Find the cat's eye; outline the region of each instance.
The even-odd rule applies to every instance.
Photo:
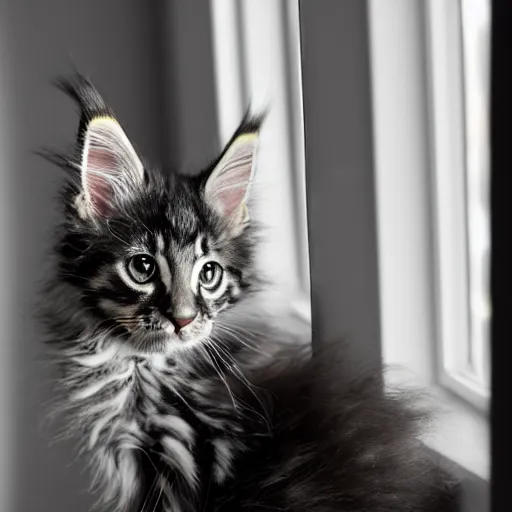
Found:
[[[130,277],[137,283],[142,284],[150,281],[154,274],[156,269],[156,264],[154,259],[151,255],[145,254],[138,254],[130,258],[127,266]]]
[[[222,266],[215,262],[206,262],[203,266],[200,272],[199,277],[199,281],[202,287],[209,291],[216,290],[220,286],[222,279],[223,275],[223,271]]]

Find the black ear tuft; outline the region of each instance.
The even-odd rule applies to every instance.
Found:
[[[113,115],[108,106],[89,79],[78,73],[70,77],[63,77],[59,78],[55,81],[55,85],[73,99],[79,106],[82,111],[90,116],[96,116]]]
[[[77,162],[72,163],[66,158],[54,153],[46,153],[44,157],[62,167],[71,166],[80,171],[81,188],[75,202],[80,216],[84,219],[92,219],[105,218],[119,210],[123,203],[132,200],[140,191],[145,179],[144,167],[131,143],[110,108],[88,78],[77,72],[69,78],[60,78],[54,82],[56,86],[74,100],[80,111],[80,120],[77,145],[74,152],[77,156]]]
[[[254,114],[247,111],[244,116],[240,124],[232,138],[232,141],[240,135],[247,133],[256,133],[260,132],[262,126],[269,112],[265,111],[258,114]]]
[[[78,136],[81,141],[88,124],[93,118],[107,116],[114,117],[113,112],[96,89],[89,79],[77,72],[72,77],[61,77],[54,81],[55,86],[66,94],[75,101],[80,111],[80,122]]]

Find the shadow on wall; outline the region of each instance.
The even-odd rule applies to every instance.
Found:
[[[61,0],[30,2],[26,0],[0,0],[0,193],[3,283],[1,290],[2,355],[0,359],[0,404],[2,411],[0,422],[0,510],[16,512],[48,511],[57,512],[79,512],[89,510],[94,499],[86,492],[89,481],[80,461],[73,461],[74,453],[64,442],[51,446],[52,430],[42,425],[50,387],[50,373],[44,362],[39,330],[32,317],[37,288],[45,267],[45,255],[49,247],[49,236],[57,214],[53,201],[60,178],[57,170],[33,154],[44,146],[56,147],[72,142],[77,125],[77,118],[71,102],[50,85],[57,75],[73,71],[72,63],[91,77],[121,115],[125,127],[137,142],[142,153],[159,162],[163,157],[163,123],[158,45],[155,35],[155,23],[159,21],[154,3],[131,0],[72,2]]]

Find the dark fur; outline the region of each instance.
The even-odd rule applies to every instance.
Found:
[[[111,347],[135,342],[97,304],[106,297],[120,304],[138,307],[139,295],[125,288],[119,278],[110,275],[107,285],[92,288],[89,284],[99,271],[123,256],[123,243],[143,238],[150,251],[156,251],[154,233],[161,233],[172,256],[191,247],[199,233],[207,233],[210,241],[225,240],[218,247],[241,294],[222,296],[222,305],[232,309],[258,282],[253,266],[254,228],[250,226],[226,242],[226,222],[203,201],[204,184],[221,157],[196,177],[168,176],[146,169],[144,186],[111,217],[92,224],[78,216],[72,202],[81,189],[77,166],[87,124],[96,114],[113,114],[89,82],[78,76],[71,81],[60,82],[60,86],[79,103],[81,117],[76,152],[64,157],[52,156],[52,160],[69,171],[63,195],[64,217],[56,247],[57,268],[46,289],[42,313],[61,373],[62,398],[58,405],[68,416],[68,431],[79,438],[83,453],[92,461],[100,491],[111,510],[169,512],[179,506],[182,512],[246,511],[329,512],[448,512],[456,509],[453,490],[448,488],[445,473],[433,462],[418,438],[430,417],[407,393],[383,393],[382,372],[366,372],[347,362],[345,347],[340,343],[327,346],[310,358],[308,348],[269,342],[274,338],[244,339],[250,350],[240,343],[241,330],[216,332],[215,344],[190,349],[186,356],[173,355],[153,368],[149,352],[162,349],[160,345],[138,347],[139,355],[112,357],[102,364],[88,365],[80,362]],[[165,442],[171,438],[180,442],[192,458],[198,485],[190,484],[191,469],[181,471]],[[218,441],[228,443],[233,459],[227,466],[229,476],[221,481],[214,480],[215,464],[220,465],[214,446]],[[167,313],[171,299],[160,287],[151,298],[151,307]],[[262,120],[246,117],[234,137],[258,129]],[[196,306],[207,316],[220,304],[203,304],[198,296]],[[93,393],[76,399],[76,395],[107,379],[113,379]],[[179,432],[165,426],[170,417],[187,423]],[[184,427],[194,433],[193,441],[183,439]],[[111,400],[122,405],[117,411],[107,405]]]
[[[456,510],[456,488],[452,479],[432,459],[430,454],[418,439],[430,417],[429,411],[418,407],[416,393],[401,391],[383,393],[381,372],[346,364],[346,347],[336,342],[316,351],[313,359],[305,363],[296,355],[284,353],[279,358],[284,358],[269,377],[267,367],[255,381],[269,391],[266,396],[272,424],[272,435],[260,437],[253,452],[240,462],[238,477],[228,492],[222,491],[220,500],[227,505],[219,510],[242,510],[255,511],[272,510],[330,512],[368,511],[375,512],[402,511],[443,512]]]

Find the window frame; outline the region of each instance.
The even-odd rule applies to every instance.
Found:
[[[256,2],[244,0],[211,0],[213,47],[217,104],[217,115],[221,146],[226,143],[248,109],[254,113],[267,112],[261,138],[266,150],[264,156],[270,155],[269,161],[259,162],[255,178],[255,184],[270,168],[279,170],[284,178],[274,181],[268,180],[264,186],[271,185],[279,189],[279,202],[283,203],[281,213],[281,222],[266,236],[270,243],[270,250],[265,248],[262,255],[264,271],[272,270],[273,262],[266,259],[270,253],[284,255],[282,259],[286,260],[286,249],[293,247],[289,260],[291,268],[274,274],[286,275],[282,285],[288,298],[285,309],[310,329],[311,314],[309,259],[306,208],[305,164],[304,151],[304,127],[302,103],[299,17],[298,0],[286,0],[278,3],[273,0],[260,0]],[[272,219],[267,219],[269,209],[258,211],[260,222],[272,225]],[[261,44],[260,37],[264,32],[267,47]],[[285,246],[279,250],[279,239],[286,240]],[[274,282],[277,276],[271,275]]]
[[[468,163],[465,123],[467,119],[465,96],[461,0],[430,0],[425,4],[426,24],[426,42],[430,133],[433,200],[433,236],[435,248],[435,266],[437,318],[437,376],[439,383],[485,413],[488,411],[489,395],[467,365],[471,350],[472,334],[469,239],[469,231],[466,194],[460,194],[467,188],[467,169]]]
[[[387,376],[387,385],[406,384],[427,388],[434,407],[443,411],[436,420],[436,432],[425,440],[426,445],[459,468],[465,497],[478,492],[481,500],[465,501],[463,511],[477,510],[474,503],[484,504],[489,482],[489,423],[485,410],[486,402],[449,371],[456,365],[458,354],[450,353],[446,340],[468,335],[467,270],[459,265],[465,258],[465,204],[458,189],[464,182],[464,149],[461,86],[453,77],[462,77],[455,66],[460,65],[456,45],[451,53],[443,49],[448,37],[457,38],[448,25],[453,19],[455,5],[460,0],[396,0],[386,3],[376,0],[369,0],[369,14],[375,168],[383,361],[392,368],[407,368],[401,371],[390,370]],[[455,232],[461,234],[457,241],[450,237]]]
[[[490,128],[491,114],[490,87],[491,27],[492,15],[491,0],[460,0],[463,47],[464,51],[463,62],[465,89],[464,99],[466,123],[465,130],[467,179],[466,183],[467,197],[468,231],[474,235],[468,234],[468,271],[470,291],[472,350],[471,372],[480,388],[477,393],[484,396],[486,409],[488,409],[490,394],[490,328],[492,317],[492,309],[490,295],[490,255],[491,249],[490,226],[490,164]],[[478,58],[472,58],[472,52],[480,52]]]

